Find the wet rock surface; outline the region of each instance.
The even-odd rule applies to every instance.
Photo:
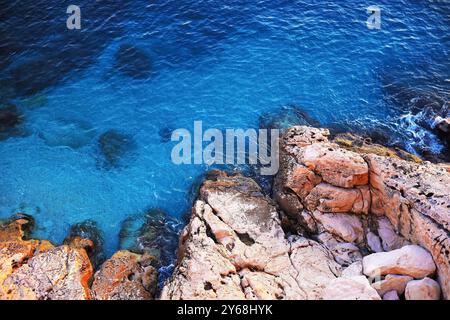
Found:
[[[119,237],[119,245],[121,249],[129,250],[136,253],[149,254],[157,258],[161,265],[169,265],[174,262],[177,248],[179,234],[182,228],[181,222],[170,216],[165,212],[156,208],[146,209],[143,215],[137,215],[130,217],[123,222]]]
[[[73,247],[77,247],[84,248],[88,254],[90,259],[96,269],[105,259],[104,250],[104,243],[102,231],[100,230],[95,221],[90,220],[86,220],[86,221],[72,225],[69,231],[69,235],[64,241],[64,243],[72,246]]]

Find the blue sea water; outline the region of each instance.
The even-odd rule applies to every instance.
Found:
[[[259,115],[273,112],[286,105],[297,105],[324,126],[356,127],[361,129],[382,128],[413,152],[424,146],[438,154],[446,151],[437,136],[419,126],[413,98],[425,94],[432,99],[448,101],[449,90],[450,6],[447,1],[379,1],[382,21],[380,30],[369,30],[366,26],[368,1],[333,1],[260,0],[256,1],[171,0],[123,1],[112,2],[79,0],[82,16],[82,30],[66,30],[68,1],[0,1],[0,104],[14,103],[24,115],[23,134],[0,141],[0,219],[22,210],[33,215],[37,221],[35,236],[47,238],[57,243],[63,240],[72,224],[89,219],[95,220],[105,234],[108,254],[116,250],[121,223],[128,217],[144,212],[148,208],[161,208],[177,218],[189,210],[193,186],[209,167],[205,165],[174,165],[169,157],[174,144],[160,135],[177,128],[192,129],[194,120],[202,120],[205,128],[258,128]],[[118,168],[102,168],[99,137],[110,128],[131,136],[136,147]],[[131,45],[145,54],[151,62],[150,75],[135,78],[121,72],[117,62],[117,53],[123,45]]]

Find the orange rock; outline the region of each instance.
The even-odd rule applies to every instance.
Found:
[[[153,265],[155,262],[153,257],[145,254],[141,255],[124,250],[117,252],[101,266],[100,270],[96,272],[92,286],[92,291],[95,299],[100,300],[150,300],[154,298],[156,292],[157,282],[157,271]]]
[[[89,281],[93,272],[91,264],[85,250],[79,249],[74,249],[64,245],[36,254],[18,268],[4,280],[2,286],[3,292],[2,299],[17,300],[40,300],[44,299],[55,300],[83,300],[90,299]]]
[[[444,298],[450,298],[450,240],[448,236],[450,229],[450,174],[441,166],[425,162],[420,164],[372,155],[366,155],[365,158],[369,165],[370,171],[370,186],[372,194],[372,212],[378,215],[383,214],[388,218],[395,231],[408,240],[424,247],[430,252],[437,266],[438,278]]]
[[[371,200],[369,189],[367,186],[363,186],[352,189],[348,189],[339,187],[336,187],[326,183],[322,183],[313,188],[305,200],[307,207],[310,211],[318,210],[322,212],[341,213],[346,213],[346,212],[358,214],[368,214],[370,206]]]
[[[320,175],[324,181],[336,186],[347,188],[352,188],[354,187],[368,184],[369,178],[368,168],[367,164],[359,154],[338,147],[338,145],[329,143],[316,143],[303,148],[302,159],[303,164],[311,170]]]

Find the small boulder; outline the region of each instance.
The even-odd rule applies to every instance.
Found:
[[[369,282],[366,277],[362,276],[356,276],[352,277],[343,277],[337,278],[331,281],[328,286],[324,289],[323,294],[323,299],[326,300],[382,300],[376,291],[376,290],[371,287]]]
[[[397,275],[387,275],[383,280],[375,282],[371,286],[382,296],[386,293],[390,291],[395,290],[399,295],[403,294],[404,291],[406,286],[409,281],[413,280],[413,278],[409,276]]]
[[[440,298],[441,292],[439,284],[434,280],[430,278],[426,277],[424,279],[418,280],[413,280],[409,282],[406,286],[405,292],[405,296],[406,300],[439,300]]]
[[[380,239],[381,237],[382,245],[384,251],[391,251],[395,249],[398,249],[409,243],[402,237],[396,233],[392,225],[389,220],[385,217],[380,217],[378,220],[378,232]]]
[[[343,270],[341,274],[341,277],[348,277],[361,276],[363,275],[362,268],[362,261],[356,261]]]
[[[369,247],[372,252],[382,252],[383,250],[380,239],[377,235],[372,232],[369,231],[366,236],[367,238],[367,243]]]
[[[342,214],[322,213],[316,210],[313,213],[314,218],[321,224],[325,230],[347,242],[363,242],[363,228],[362,223],[358,216],[349,214]]]
[[[155,261],[152,256],[135,254],[125,250],[117,252],[103,264],[99,271],[95,272],[94,280],[92,286],[92,291],[93,295],[96,300],[150,300],[154,298],[157,287],[157,270],[154,265]]]
[[[436,269],[435,264],[431,255],[428,251],[421,247],[416,245],[408,245],[399,249],[388,252],[373,253],[363,258],[363,270],[365,275],[372,278],[389,274],[393,274],[408,275],[415,278],[422,278],[434,273]]]
[[[397,292],[398,291],[393,290],[391,291],[389,291],[383,295],[383,300],[400,300],[399,296]]]

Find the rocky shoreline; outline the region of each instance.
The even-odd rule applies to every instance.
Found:
[[[158,275],[158,260],[148,253],[140,254],[125,250],[118,251],[94,272],[90,255],[95,246],[91,240],[76,236],[59,247],[47,241],[28,239],[31,220],[23,214],[0,225],[0,299],[247,299],[338,299],[373,300],[424,299],[433,300],[450,298],[450,227],[450,167],[445,164],[431,164],[400,150],[392,150],[349,135],[340,135],[331,139],[328,130],[297,125],[285,131],[280,144],[280,169],[274,181],[271,198],[265,195],[258,184],[251,178],[219,171],[210,172],[201,186],[189,222],[180,235],[177,264],[172,275],[165,283],[160,294],[157,289]]]

